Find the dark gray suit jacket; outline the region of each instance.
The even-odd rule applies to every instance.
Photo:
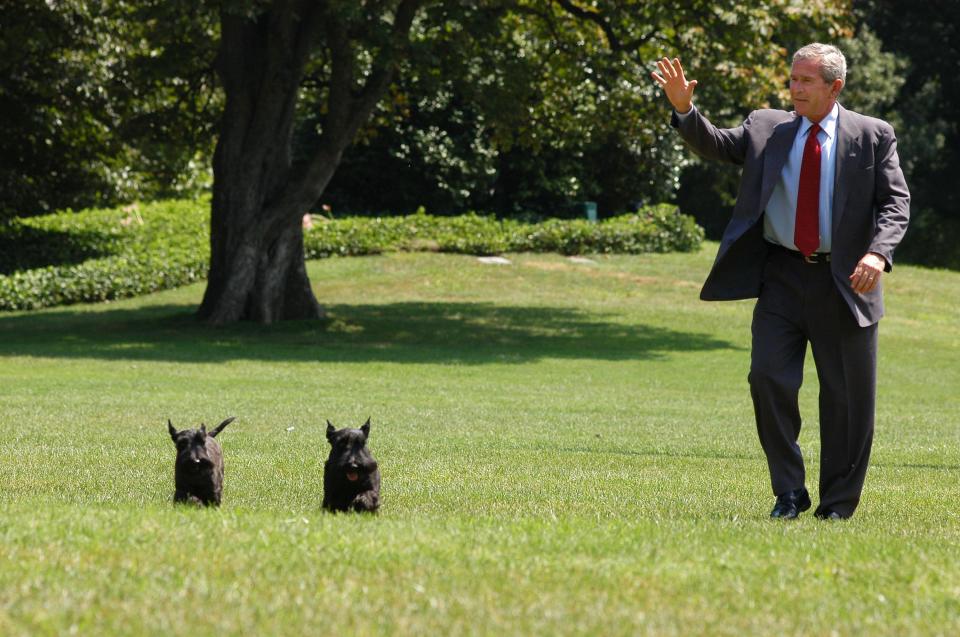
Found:
[[[848,110],[840,106],[837,124],[835,187],[833,203],[831,271],[835,282],[859,324],[865,326],[875,323],[884,315],[882,284],[863,296],[853,291],[849,279],[858,261],[868,252],[875,252],[885,258],[887,272],[892,268],[894,250],[904,235],[908,223],[910,197],[899,163],[894,132],[889,123]],[[763,238],[762,216],[792,146],[802,118],[793,112],[768,109],[753,111],[739,127],[719,130],[695,109],[681,121],[674,112],[672,122],[688,145],[701,157],[734,163],[743,167],[737,200],[732,217],[724,232],[716,259],[701,292],[703,300],[730,300],[758,297],[768,248]]]

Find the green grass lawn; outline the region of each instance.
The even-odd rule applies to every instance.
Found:
[[[873,459],[860,509],[852,520],[829,524],[806,515],[788,524],[767,518],[773,499],[753,422],[747,383],[751,302],[703,303],[696,298],[717,246],[711,244],[698,254],[601,257],[582,265],[555,255],[512,255],[510,266],[483,265],[467,255],[403,254],[311,262],[310,275],[331,322],[209,328],[192,321],[204,287],[197,285],[128,301],[0,316],[0,634],[494,635],[960,635],[960,357],[960,274],[899,265],[887,278],[888,316],[881,322],[878,420]],[[330,515],[320,512],[326,421],[355,426],[372,418],[371,445],[384,474],[379,516]],[[223,508],[214,511],[172,506],[174,447],[166,432],[167,417],[179,428],[218,422],[229,415],[238,418],[219,438],[227,461]],[[801,400],[808,423],[800,439],[808,460],[808,486],[815,490],[818,461],[815,373],[810,359]]]

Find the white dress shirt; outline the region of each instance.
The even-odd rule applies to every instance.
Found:
[[[788,157],[765,210],[764,221],[764,236],[766,240],[795,250],[794,233],[799,181],[803,152],[809,130],[813,123],[809,118],[803,117]],[[836,166],[836,136],[839,107],[835,103],[832,109],[821,121],[818,136],[821,147],[821,162],[819,200],[819,226],[820,242],[816,252],[827,253],[831,251],[832,241],[832,206]]]

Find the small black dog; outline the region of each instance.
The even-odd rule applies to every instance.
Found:
[[[324,468],[324,495],[322,507],[331,511],[341,511],[376,512],[379,506],[380,476],[378,465],[366,444],[370,430],[370,420],[358,429],[345,428],[337,431],[328,419],[326,435],[332,447]]]
[[[224,464],[221,446],[213,439],[236,418],[232,417],[225,420],[208,433],[204,425],[197,429],[176,430],[168,418],[168,430],[177,448],[177,455],[175,463],[175,486],[174,501],[179,503],[186,502],[207,506],[217,506],[221,505],[224,471]]]

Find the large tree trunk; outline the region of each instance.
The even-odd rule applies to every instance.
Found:
[[[212,208],[213,226],[220,226],[215,259],[212,255],[207,288],[199,313],[201,318],[215,324],[246,320],[269,323],[279,320],[320,318],[325,314],[312,291],[305,267],[302,230],[299,215],[294,211],[278,211],[271,217],[253,207],[246,216],[252,220],[241,228],[230,228],[229,218],[238,216],[238,209],[224,204],[221,198],[215,197]]]
[[[213,164],[214,182],[211,216],[211,259],[206,292],[198,313],[201,319],[217,325],[246,319],[266,323],[287,319],[315,319],[325,315],[311,288],[304,263],[302,216],[321,196],[360,125],[367,120],[390,83],[399,41],[407,37],[419,0],[401,0],[394,13],[391,38],[380,48],[371,71],[362,86],[355,86],[354,52],[347,27],[323,0],[275,0],[267,10],[253,18],[221,9],[221,44],[216,63],[225,90],[226,102]],[[322,135],[314,155],[302,166],[292,166],[291,145],[295,109],[304,67],[312,51],[323,44],[328,50],[332,68]]]

